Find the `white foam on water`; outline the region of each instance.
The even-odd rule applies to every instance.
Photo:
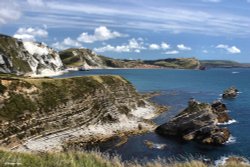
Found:
[[[228,144],[226,145],[231,144],[237,143],[236,142],[236,137],[235,137],[231,135],[228,140],[228,142],[227,140],[225,144]]]
[[[217,125],[229,125],[235,123],[236,123],[238,122],[234,119],[232,119],[227,122],[221,123],[217,123]]]

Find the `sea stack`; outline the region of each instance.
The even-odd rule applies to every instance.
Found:
[[[211,103],[213,104],[203,103],[199,102],[194,99],[190,99],[188,107],[179,114],[173,118],[168,122],[156,128],[156,132],[161,135],[166,136],[174,136],[179,137],[187,141],[194,140],[206,144],[216,145],[220,145],[224,143],[229,139],[230,135],[228,128],[222,127],[217,126],[218,123],[223,123],[231,120],[226,111],[226,106],[222,103],[218,101]]]
[[[229,88],[225,90],[222,96],[224,98],[235,98],[237,95],[239,91],[238,90],[238,89],[232,86],[232,87]]]

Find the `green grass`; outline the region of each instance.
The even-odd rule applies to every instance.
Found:
[[[154,161],[145,164],[141,164],[135,161],[131,162],[122,162],[118,156],[112,156],[98,152],[93,151],[91,152],[64,152],[58,153],[60,152],[50,153],[22,153],[5,151],[1,150],[0,153],[0,166],[3,167],[15,166],[16,167],[209,167],[213,165],[205,164],[199,160],[195,160],[191,159],[184,162],[179,162],[175,160],[170,160],[158,159]],[[240,164],[236,162],[231,162],[223,167],[246,167],[247,165]]]
[[[6,88],[0,81],[0,93],[8,92],[9,97],[4,101],[4,105],[0,109],[0,118],[7,120],[14,120],[26,112],[30,113],[39,111],[43,112],[47,112],[51,111],[59,106],[59,105],[66,104],[68,101],[73,100],[81,99],[89,95],[93,95],[96,90],[106,89],[105,86],[112,88],[118,87],[122,84],[126,84],[132,87],[130,83],[122,77],[116,76],[89,76],[69,78],[60,79],[42,78],[35,78],[13,77],[6,75],[0,75],[0,79],[5,80],[12,82]],[[22,90],[29,89],[32,87],[36,88],[38,91],[31,93],[22,92]]]

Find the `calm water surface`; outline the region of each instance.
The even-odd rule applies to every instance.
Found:
[[[176,157],[199,156],[201,155],[213,159],[217,159],[222,156],[233,155],[240,155],[250,158],[250,69],[210,69],[205,71],[193,70],[168,70],[162,69],[156,70],[150,69],[146,70],[121,69],[117,70],[96,70],[71,72],[59,77],[65,77],[101,74],[116,74],[124,77],[133,83],[139,92],[160,91],[164,94],[160,96],[154,97],[152,100],[157,103],[171,106],[171,108],[168,112],[164,113],[154,120],[159,125],[167,121],[187,106],[187,101],[191,98],[206,102],[211,102],[219,98],[223,90],[233,85],[237,87],[242,92],[236,99],[230,100],[224,100],[230,112],[230,116],[238,122],[228,126],[236,140],[235,142],[219,147],[214,147],[201,145],[194,142],[184,142],[169,138],[165,138],[153,133],[130,137],[127,143],[118,148],[114,147],[112,142],[105,143],[98,148],[104,152],[115,153],[120,154],[123,160],[139,159],[150,160],[159,157]],[[167,144],[166,148],[162,150],[156,149],[149,149],[144,144],[144,140],[149,140],[156,143]]]

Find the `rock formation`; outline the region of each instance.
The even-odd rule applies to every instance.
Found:
[[[215,144],[215,145],[224,143],[228,140],[230,136],[230,132],[227,128],[223,128],[216,125],[218,123],[223,123],[231,120],[226,112],[226,107],[222,102],[216,101],[211,104],[201,103],[193,99],[191,99],[187,108],[168,122],[156,128],[156,132],[164,136],[177,136],[183,139],[188,141],[193,140],[206,144]]]
[[[139,123],[142,131],[148,128],[155,128],[152,124],[144,121],[144,119],[133,114],[137,110],[143,109],[144,112],[156,112],[155,108],[150,103],[137,93],[133,86],[126,80],[118,76],[90,76],[61,79],[39,78],[30,78],[10,77],[3,74],[0,78],[0,142],[1,146],[11,147],[23,145],[22,149],[38,150],[59,148],[62,143],[70,138],[76,138],[81,137],[86,140],[96,137],[95,136],[119,134],[119,132],[128,131],[138,131]]]
[[[62,70],[64,68],[61,60],[57,52],[51,48],[50,48],[44,44],[40,43],[32,42],[26,42],[10,37],[11,36],[0,35],[0,73],[7,73],[35,75],[43,74],[48,75],[55,73]]]
[[[231,88],[226,89],[223,93],[222,97],[225,98],[235,98],[238,94],[239,91],[237,91],[239,90],[234,87],[229,87]]]

